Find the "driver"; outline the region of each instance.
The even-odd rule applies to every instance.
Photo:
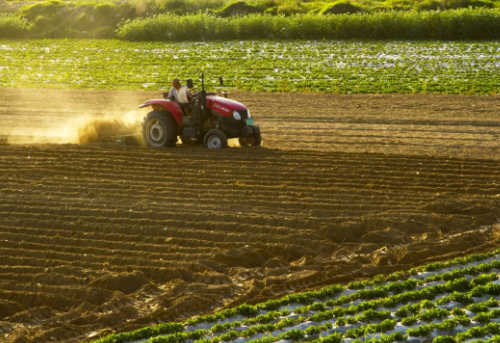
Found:
[[[176,102],[179,104],[185,115],[189,115],[189,106],[191,98],[190,92],[187,86],[181,85],[180,80],[176,78],[172,80],[172,88],[169,92],[167,98]]]

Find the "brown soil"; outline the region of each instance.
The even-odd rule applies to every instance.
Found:
[[[142,92],[24,90],[1,89],[0,100],[0,168],[0,342],[76,342],[94,335],[140,328],[145,325],[180,319],[245,302],[256,302],[297,291],[403,269],[423,262],[491,249],[499,244],[500,190],[499,154],[500,150],[500,98],[426,95],[389,95],[269,94],[237,93],[232,96],[247,105],[263,131],[264,147],[255,149],[232,148],[220,151],[180,146],[176,149],[155,149],[111,143],[61,144],[83,141],[94,142],[104,126],[107,135],[116,128],[127,134],[148,110],[133,110],[138,104],[159,94]],[[121,120],[120,113],[127,115],[127,120]]]

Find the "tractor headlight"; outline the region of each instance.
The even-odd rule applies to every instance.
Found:
[[[241,120],[241,116],[239,112],[235,111],[233,111],[233,118],[237,120]]]

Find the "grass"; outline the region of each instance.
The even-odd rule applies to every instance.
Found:
[[[218,86],[217,77],[224,76],[226,86],[230,89],[257,91],[292,92],[331,92],[340,94],[357,93],[424,93],[431,92],[451,94],[497,94],[500,87],[500,63],[497,57],[500,47],[500,42],[420,42],[398,41],[385,42],[335,41],[304,41],[286,42],[264,41],[245,41],[182,43],[137,43],[114,40],[20,40],[14,41],[0,41],[0,87],[116,89],[132,89],[159,90],[167,88],[173,78],[178,77],[184,80],[192,78],[199,87],[198,77],[204,70],[210,89]]]

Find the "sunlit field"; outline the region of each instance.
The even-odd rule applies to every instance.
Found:
[[[500,42],[380,42],[306,41],[284,42],[260,41],[234,41],[210,43],[132,43],[113,40],[34,40],[28,41],[0,41],[0,86],[9,87],[127,89],[162,89],[168,86],[172,77],[195,78],[204,71],[212,88],[217,86],[217,77],[222,76],[226,77],[226,86],[233,89],[259,91],[309,91],[332,92],[343,94],[354,93],[399,93],[432,92],[455,94],[496,94],[500,86]]]

